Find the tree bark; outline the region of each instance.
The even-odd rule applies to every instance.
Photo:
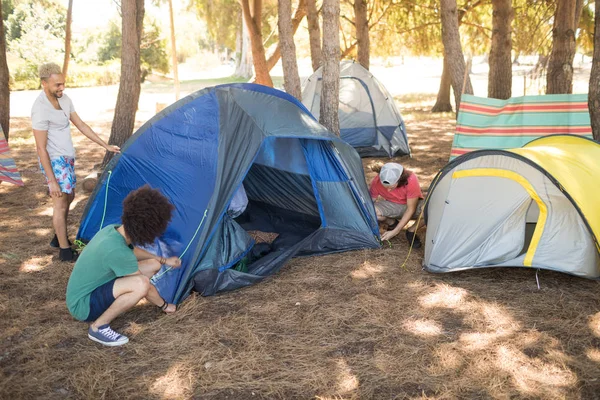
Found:
[[[322,9],[323,17],[323,46],[322,44],[323,60],[322,89],[320,107],[320,123],[336,135],[340,135],[338,110],[339,106],[339,78],[340,56],[339,24],[340,12],[340,4],[339,0],[323,0],[323,5]]]
[[[252,78],[253,74],[253,64],[252,53],[250,50],[250,39],[248,29],[246,24],[241,14],[241,48],[240,59],[234,75],[248,79]]]
[[[173,11],[172,0],[168,0],[170,20],[171,47],[172,57],[173,71],[175,92],[176,100],[179,100],[180,96],[180,87],[178,73],[177,49],[176,42],[174,20],[174,16]]]
[[[575,22],[576,6],[576,0],[558,0],[554,21],[552,50],[550,57],[547,75],[547,94],[567,94],[572,93],[573,67],[573,60],[575,53],[576,45],[575,34],[576,26]]]
[[[472,94],[473,90],[470,79],[467,73],[465,80],[465,75],[466,66],[459,35],[459,27],[456,0],[441,0],[441,11],[442,39],[449,70],[450,78],[455,98],[457,114],[459,109],[460,101],[463,91],[463,79],[465,82],[464,93]]]
[[[316,71],[321,66],[322,60],[321,35],[318,12],[316,5],[316,0],[306,0],[307,15],[309,36],[310,49],[311,59],[313,71]]]
[[[440,84],[436,102],[431,111],[434,112],[449,112],[453,111],[452,106],[450,101],[451,87],[451,83],[448,64],[446,57],[444,54],[443,69]]]
[[[593,131],[593,139],[600,143],[600,1],[597,0],[595,4],[595,19],[594,42],[593,58],[589,86],[589,91],[588,106],[590,113],[592,131]]]
[[[109,140],[109,144],[121,146],[129,139],[133,132],[141,88],[140,47],[143,28],[144,6],[144,0],[133,0],[129,1],[123,1],[121,6],[122,22],[121,77],[114,117]],[[106,166],[111,159],[114,153],[107,151],[101,167]]]
[[[294,41],[294,34],[292,30],[291,11],[291,0],[278,0],[278,19],[279,41],[283,66],[284,86],[285,91],[301,101],[301,88],[297,62],[296,55],[296,49]]]
[[[65,51],[63,64],[62,71],[66,81],[68,74],[68,69],[70,60],[71,42],[71,34],[72,18],[72,14],[73,0],[69,0],[68,5],[66,22],[65,31]]]
[[[370,58],[370,50],[369,29],[367,17],[367,0],[354,0],[355,23],[357,44],[358,48],[357,53],[357,60],[365,69],[369,70]]]
[[[256,76],[256,83],[268,86],[273,87],[272,79],[269,74],[261,29],[262,23],[261,19],[262,11],[262,0],[254,0],[252,10],[251,12],[250,7],[249,0],[241,0],[243,14],[250,36],[254,68]]]
[[[296,32],[302,20],[306,14],[305,0],[300,0],[297,8],[291,21],[292,31],[292,38]],[[267,65],[269,72],[275,66],[281,57],[281,49],[279,41],[275,46],[275,50],[272,53],[267,60]]]
[[[10,108],[10,96],[9,75],[9,71],[7,62],[6,43],[3,22],[2,8],[0,5],[0,126],[8,142],[9,138]]]
[[[512,33],[511,24],[514,17],[511,0],[492,0],[493,12],[492,42],[489,59],[488,98],[507,99],[511,97],[512,89],[512,62],[511,58],[512,44]]]

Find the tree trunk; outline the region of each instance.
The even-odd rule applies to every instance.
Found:
[[[172,0],[168,0],[170,19],[171,46],[172,58],[173,70],[175,93],[176,100],[179,100],[180,96],[180,87],[178,73],[177,48],[175,35],[174,16],[173,11]]]
[[[323,46],[322,44],[323,60],[322,89],[320,107],[320,123],[332,132],[339,136],[340,134],[338,110],[339,106],[339,78],[340,56],[339,24],[340,12],[340,4],[339,0],[323,0],[323,5],[322,9],[323,17]]]
[[[9,75],[9,71],[7,62],[6,43],[3,22],[2,8],[0,5],[0,126],[8,142],[9,136],[10,110],[10,96]]]
[[[594,139],[598,142],[600,142],[600,1],[597,0],[595,4],[595,22],[593,59],[589,85],[589,92],[588,105],[590,113],[591,123]]]
[[[251,0],[241,0],[243,14],[250,36],[253,60],[256,77],[256,83],[268,86],[273,87],[272,79],[269,74],[269,70],[267,64],[261,29],[262,0],[253,0],[253,9],[251,13],[249,2]]]
[[[443,69],[438,93],[436,102],[431,111],[434,112],[453,112],[452,106],[450,100],[451,88],[451,84],[449,70],[446,57],[444,55],[443,65]]]
[[[307,14],[309,36],[311,60],[313,71],[315,71],[321,66],[322,60],[321,37],[320,27],[317,7],[316,6],[316,0],[306,0]]]
[[[71,36],[72,14],[73,0],[69,0],[68,5],[66,22],[65,31],[65,51],[62,72],[66,81],[68,74],[68,70],[70,58],[71,44]]]
[[[367,17],[367,0],[355,0],[354,3],[356,37],[358,49],[357,52],[357,60],[365,69],[369,70],[370,58],[370,50],[369,29]]]
[[[512,33],[511,24],[514,17],[511,0],[493,0],[492,42],[489,59],[488,98],[507,99],[511,97],[512,85],[512,63],[511,59],[512,43]]]
[[[133,132],[141,88],[140,47],[143,27],[144,7],[144,0],[122,1],[121,9],[122,17],[122,39],[120,83],[111,132],[109,140],[109,144],[121,146],[129,139]],[[102,164],[104,168],[112,158],[113,153],[107,151]]]
[[[302,20],[306,14],[305,0],[300,0],[297,8],[291,20],[292,32],[292,37],[294,36]],[[281,57],[281,49],[279,41],[275,46],[275,50],[272,53],[267,60],[267,65],[269,72],[275,66]]]
[[[457,114],[459,109],[462,93],[474,94],[469,75],[465,73],[466,68],[465,61],[460,40],[456,0],[441,0],[441,9],[442,39],[450,76],[451,84],[454,92]],[[463,80],[466,81],[463,88]]]
[[[547,75],[547,94],[565,94],[572,93],[573,67],[573,60],[575,53],[576,45],[575,34],[576,26],[575,22],[576,4],[576,0],[558,0],[553,31],[553,40]]]
[[[241,48],[240,61],[235,71],[234,75],[248,79],[252,78],[253,74],[253,64],[252,53],[250,50],[250,38],[247,26],[245,22],[242,17],[241,24]]]
[[[241,64],[242,53],[243,49],[243,39],[244,31],[243,18],[241,12],[241,8],[238,13],[237,22],[236,38],[235,57],[235,71],[237,72]]]
[[[301,88],[297,62],[296,55],[296,49],[294,41],[294,34],[292,30],[291,12],[291,0],[278,0],[278,19],[279,41],[283,66],[284,86],[285,91],[301,101]]]

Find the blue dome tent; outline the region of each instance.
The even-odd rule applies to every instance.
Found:
[[[374,208],[369,196],[361,161],[356,151],[327,130],[294,98],[280,91],[255,84],[233,84],[208,88],[192,94],[168,107],[143,125],[128,141],[105,169],[84,210],[78,236],[81,241],[88,241],[105,225],[120,222],[123,199],[132,191],[146,184],[159,189],[177,207],[168,229],[148,250],[164,256],[180,256],[183,267],[176,269],[162,268],[152,280],[160,293],[168,302],[180,303],[194,289],[205,296],[250,285],[279,270],[290,257],[379,247],[379,236]],[[277,232],[278,238],[244,269],[234,267],[258,247],[247,231]],[[249,201],[245,212],[234,219],[226,212],[234,195],[243,184]]]

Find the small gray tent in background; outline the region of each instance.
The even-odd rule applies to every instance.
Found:
[[[339,114],[341,138],[357,149],[361,157],[393,156],[410,155],[409,147],[404,123],[391,95],[377,79],[367,70],[358,63],[351,61],[342,61],[340,65],[340,87]],[[302,93],[302,102],[318,120],[319,119],[322,82],[322,66],[304,82]]]

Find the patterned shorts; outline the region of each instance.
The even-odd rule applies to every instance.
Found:
[[[74,168],[75,159],[71,157],[62,156],[51,159],[51,163],[54,175],[63,193],[70,194],[74,192],[76,185],[76,178]],[[41,163],[39,163],[39,167],[46,178],[46,182],[48,183],[48,178]]]

